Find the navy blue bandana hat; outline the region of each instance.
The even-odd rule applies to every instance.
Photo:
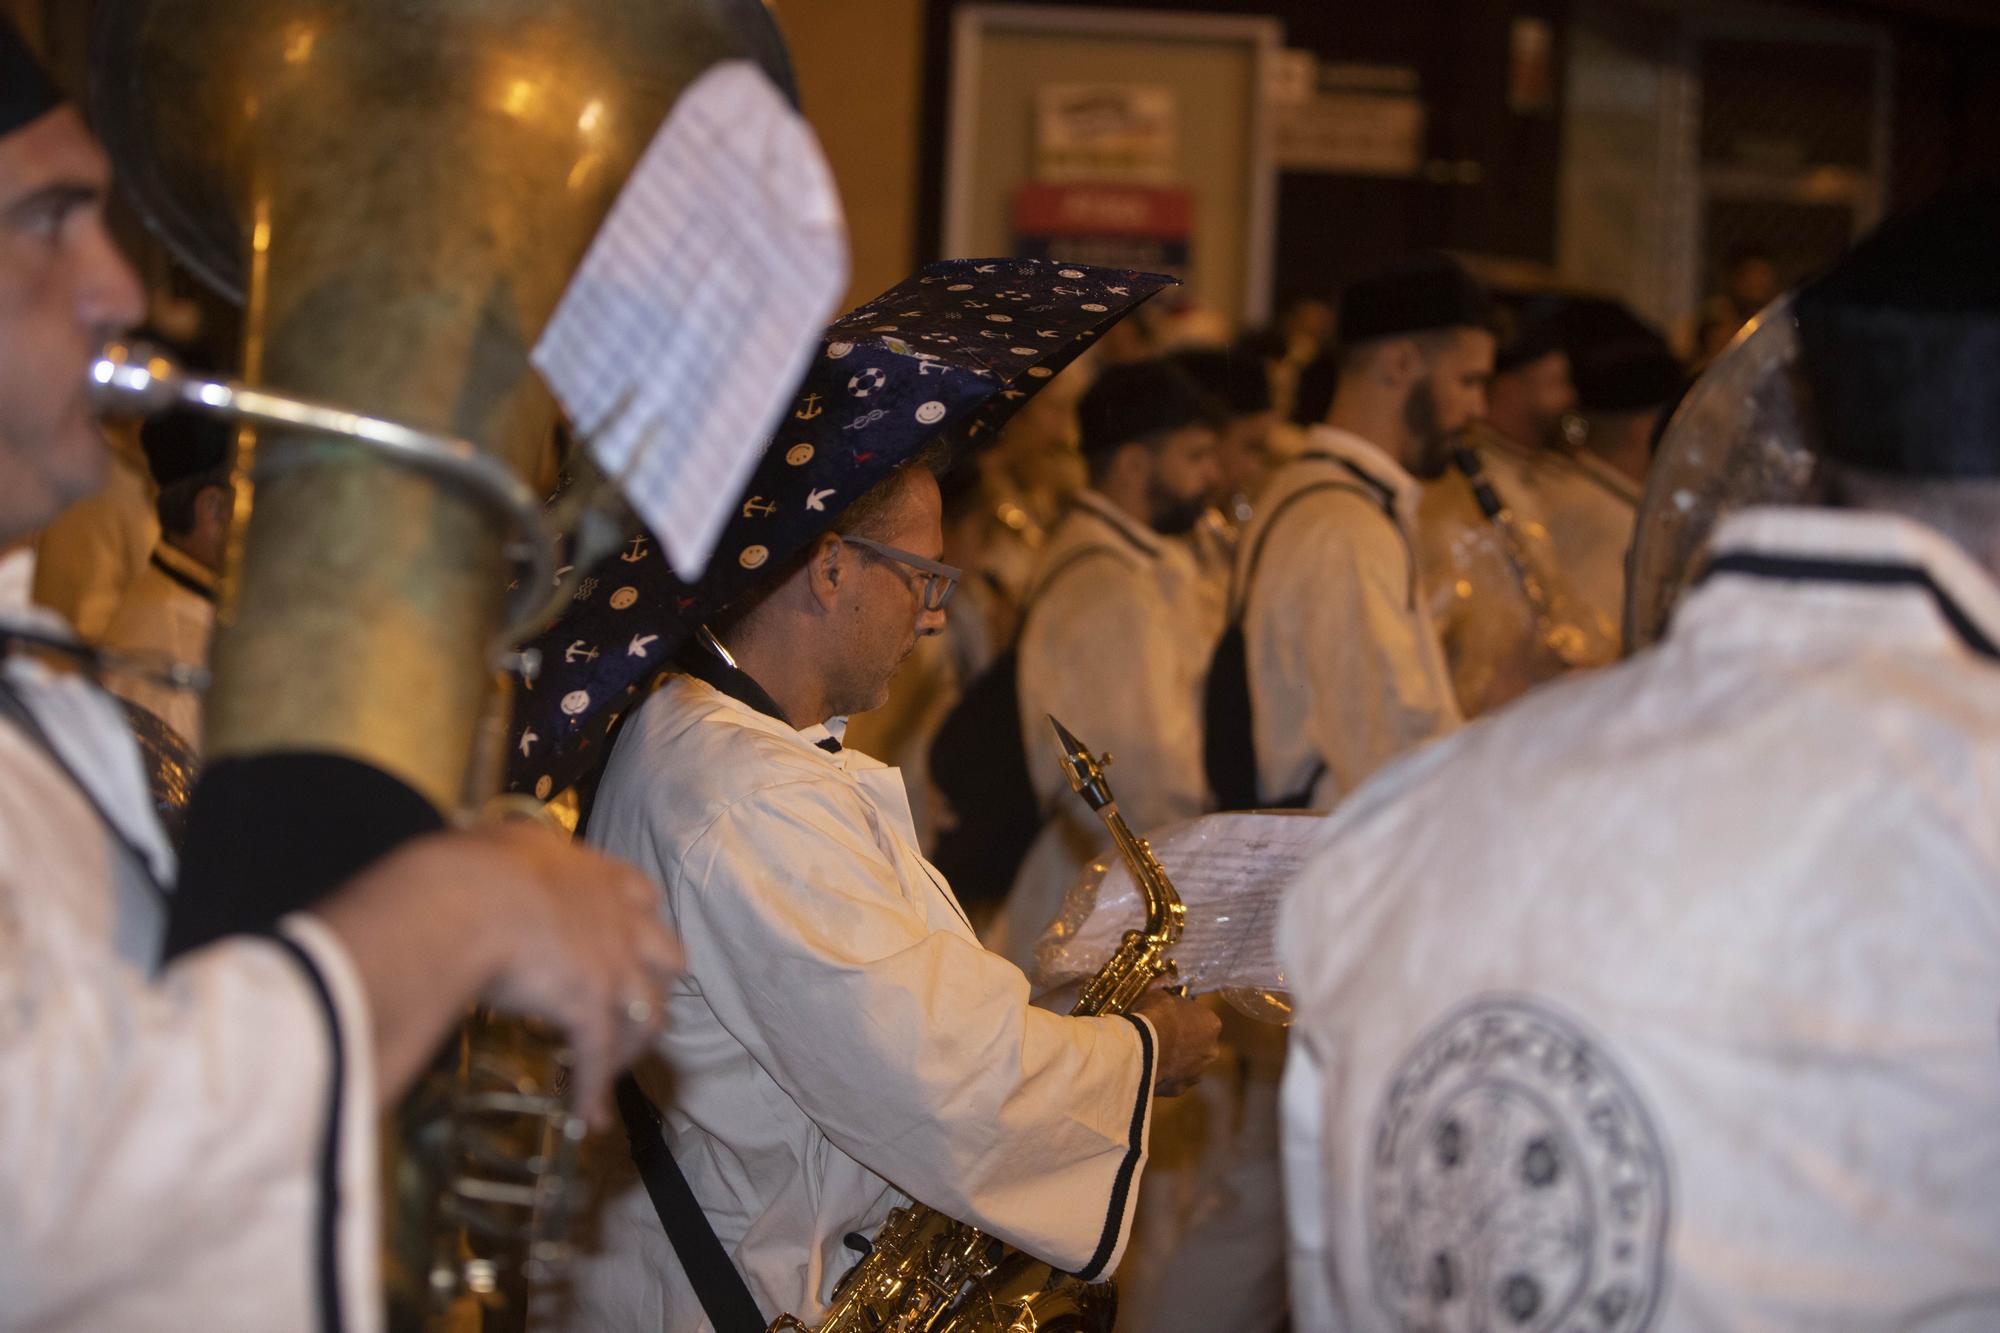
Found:
[[[2000,478],[2000,267],[1993,258],[2000,247],[2000,185],[1961,187],[1884,226],[1823,276],[1804,287],[1793,301],[1805,378],[1823,456],[1862,469],[1917,478]]]
[[[1460,263],[1443,254],[1425,254],[1398,263],[1354,282],[1341,295],[1336,336],[1344,346],[1459,327],[1487,327],[1492,319],[1489,294]]]
[[[0,15],[0,135],[11,133],[37,119],[62,103],[63,99],[37,57],[10,20]]]
[[[1008,417],[1115,322],[1176,280],[1165,276],[1038,260],[998,259],[935,262],[830,325],[793,401],[743,493],[702,578],[692,586],[675,577],[652,535],[640,532],[585,577],[565,615],[531,645],[542,663],[538,676],[519,682],[506,789],[545,798],[565,790],[599,761],[614,723],[668,667],[670,657],[701,621],[752,591],[833,525],[841,512],[920,453],[938,447],[956,459],[993,441]]]

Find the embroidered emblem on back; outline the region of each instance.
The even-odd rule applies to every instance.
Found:
[[[1477,1000],[1430,1031],[1399,1065],[1377,1117],[1368,1169],[1367,1221],[1374,1297],[1396,1327],[1406,1330],[1638,1333],[1650,1327],[1664,1287],[1669,1202],[1667,1160],[1646,1108],[1600,1044],[1570,1020],[1542,1004],[1511,996]]]

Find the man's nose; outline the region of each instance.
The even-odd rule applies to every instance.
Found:
[[[77,315],[80,322],[108,337],[125,331],[141,322],[145,315],[145,293],[138,277],[100,222],[92,228],[80,258],[82,270],[77,288]]]
[[[920,611],[917,626],[917,632],[920,637],[934,636],[942,632],[946,624],[946,610],[941,607],[934,610],[927,607]]]

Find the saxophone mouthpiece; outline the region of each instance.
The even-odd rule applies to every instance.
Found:
[[[1064,772],[1073,790],[1080,794],[1094,810],[1100,810],[1113,800],[1103,772],[1104,764],[1072,733],[1051,715],[1045,715],[1053,729],[1062,758]]]

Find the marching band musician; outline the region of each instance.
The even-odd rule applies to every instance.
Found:
[[[1255,767],[1255,798],[1233,800],[1217,786],[1225,805],[1297,805],[1326,810],[1397,753],[1457,726],[1461,720],[1439,639],[1419,587],[1414,546],[1420,478],[1435,478],[1448,466],[1450,440],[1481,414],[1495,351],[1484,292],[1458,264],[1440,255],[1414,259],[1357,282],[1342,295],[1338,382],[1326,422],[1311,429],[1305,451],[1272,475],[1241,545],[1233,599],[1239,621],[1249,717],[1230,709],[1233,734],[1222,734],[1212,705],[1208,740],[1212,778],[1219,750],[1236,752],[1238,767]]]
[[[1580,442],[1567,453],[1578,481],[1551,498],[1545,510],[1556,551],[1585,605],[1600,617],[1619,624],[1625,603],[1625,567],[1661,414],[1675,402],[1684,384],[1682,368],[1663,338],[1620,302],[1584,302],[1568,317],[1570,357],[1582,429]]]
[[[58,616],[28,604],[32,556],[16,548],[0,569],[0,973],[0,1327],[25,1330],[379,1329],[376,1113],[407,1085],[474,997],[546,1017],[566,1030],[579,1056],[579,1092],[592,1101],[659,1022],[658,992],[678,960],[671,938],[646,912],[647,888],[630,870],[523,829],[440,835],[413,843],[267,935],[229,937],[160,968],[157,962],[175,860],[153,815],[136,750],[115,704],[69,663],[90,659]],[[16,31],[0,19],[0,549],[19,544],[103,480],[110,459],[84,390],[89,362],[104,339],[138,320],[143,293],[103,225],[109,167],[75,108],[63,103]]]
[[[1228,588],[1242,531],[1254,512],[1254,502],[1274,464],[1273,440],[1278,424],[1267,367],[1255,347],[1244,343],[1234,349],[1188,348],[1173,355],[1173,361],[1223,407],[1218,453],[1219,483],[1208,508],[1188,537],[1200,573],[1206,634],[1211,647],[1226,626]]]
[[[234,493],[229,476],[232,429],[223,421],[184,410],[165,413],[146,422],[140,432],[149,467],[160,492],[156,503],[162,535],[146,566],[127,589],[101,640],[104,646],[124,654],[139,653],[192,668],[204,667],[215,618],[215,583],[222,565]],[[111,691],[156,715],[193,749],[201,743],[202,698],[197,691],[171,689],[144,672],[111,673],[104,682]]]
[[[1018,649],[1018,701],[1029,774],[1045,821],[986,937],[989,946],[1025,968],[1032,967],[1034,945],[1082,871],[1108,842],[1102,827],[1083,803],[1071,800],[1055,752],[1043,742],[1044,716],[1091,719],[1092,742],[1117,758],[1119,804],[1134,829],[1152,829],[1203,812],[1206,794],[1201,762],[1199,690],[1214,639],[1204,621],[1193,552],[1170,539],[1192,531],[1218,482],[1218,404],[1170,360],[1111,366],[1078,403],[1081,450],[1092,479],[1050,534],[1030,584]]]
[[[1088,1280],[1107,1275],[1119,1261],[1144,1160],[1153,1097],[1186,1088],[1214,1056],[1216,1020],[1194,1003],[1155,990],[1127,1017],[1071,1018],[1032,1007],[1023,973],[979,944],[950,889],[919,853],[899,772],[840,744],[847,713],[875,708],[920,636],[938,632],[957,571],[941,564],[940,488],[921,461],[904,464],[850,503],[816,506],[811,537],[682,651],[679,666],[626,723],[611,755],[587,828],[591,840],[646,867],[689,952],[687,976],[668,1001],[674,1031],[660,1049],[672,1073],[642,1065],[637,1077],[667,1109],[659,1129],[627,1121],[643,1164],[645,1134],[661,1134],[699,1212],[677,1218],[631,1187],[608,1204],[601,1254],[577,1265],[573,1328],[709,1330],[732,1308],[815,1317],[891,1209],[910,1196]],[[687,1270],[699,1248],[717,1247],[734,1300],[708,1310]],[[832,476],[855,477],[880,447],[845,431],[820,446]],[[767,537],[726,534],[718,564],[764,563]]]
[[[1618,610],[1586,603],[1574,590],[1566,553],[1578,564],[1608,562],[1620,570],[1631,527],[1630,502],[1613,497],[1572,461],[1562,431],[1577,407],[1562,317],[1572,306],[1564,298],[1541,298],[1528,304],[1497,351],[1485,417],[1470,427],[1452,470],[1425,485],[1420,510],[1420,566],[1460,704],[1468,717],[1481,716],[1567,669],[1605,664],[1616,658],[1619,639]],[[1551,527],[1550,511],[1562,514],[1560,537]],[[1504,513],[1488,514],[1481,500],[1504,505]]]
[[[1278,938],[1298,1006],[1283,1101],[1293,1306],[1303,1328],[1569,1325],[1671,1331],[1725,1327],[1964,1330],[2000,1327],[2000,1066],[1993,1009],[2000,982],[2000,379],[2000,285],[1991,258],[2000,194],[1988,186],[1891,223],[1794,301],[1802,362],[1830,501],[1826,507],[1752,508],[1724,519],[1663,643],[1621,665],[1560,683],[1380,775],[1335,814],[1319,849],[1287,893]]]

